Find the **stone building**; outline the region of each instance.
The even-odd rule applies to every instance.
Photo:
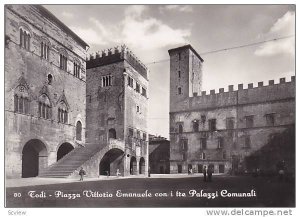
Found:
[[[125,176],[130,175],[145,174],[148,170],[148,134],[147,130],[148,90],[148,70],[126,46],[121,46],[98,53],[87,61],[87,143],[92,146],[96,146],[102,150],[95,163],[91,163],[86,167],[89,171],[93,170],[100,175],[116,175],[116,171],[119,170],[120,174]],[[96,172],[93,168],[97,168]]]
[[[39,175],[50,165],[55,163],[72,150],[82,146],[85,142],[86,110],[86,77],[85,73],[87,44],[46,9],[37,5],[6,5],[5,10],[5,134],[5,169],[7,178],[30,177]]]
[[[238,85],[238,90],[234,90],[233,85],[229,85],[227,93],[222,87],[217,93],[212,89],[209,94],[201,90],[202,82],[202,70],[203,60],[197,52],[189,45],[169,50],[170,60],[170,173],[186,173],[191,167],[195,171],[201,173],[204,165],[213,169],[215,173],[219,173],[252,171],[258,168],[265,171],[276,171],[277,162],[285,161],[287,167],[292,173],[295,168],[295,78],[293,75],[290,82],[282,78],[277,84],[271,79],[267,85],[260,81],[255,88],[252,82],[245,89],[242,83]]]
[[[170,172],[170,141],[163,137],[159,136],[149,135],[149,164],[151,173],[158,174],[169,174]]]

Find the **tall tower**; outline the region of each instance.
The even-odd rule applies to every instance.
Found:
[[[203,60],[200,56],[194,49],[191,45],[186,45],[184,46],[168,50],[170,58],[170,113],[176,108],[177,103],[189,97],[196,96],[200,94],[202,86],[202,68]]]

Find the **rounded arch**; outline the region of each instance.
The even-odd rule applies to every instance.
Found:
[[[139,163],[139,174],[145,174],[145,159],[142,157],[141,156]]]
[[[112,139],[116,139],[117,138],[116,135],[116,130],[114,128],[110,128],[108,133],[109,135],[108,134],[109,139],[112,138]]]
[[[105,175],[109,176],[112,175],[116,175],[123,174],[124,172],[124,151],[120,150],[122,149],[114,148],[113,148],[108,151],[105,154],[102,158],[99,164],[99,175]]]
[[[36,139],[31,139],[23,146],[22,153],[22,178],[33,177],[34,177],[38,176],[39,172],[48,166],[48,153],[46,145],[40,140]]]
[[[81,121],[77,121],[76,124],[76,140],[81,141],[82,139],[82,125]]]
[[[133,155],[130,160],[130,175],[136,175],[137,173],[137,161],[135,157]]]
[[[57,161],[61,159],[70,152],[74,149],[73,145],[67,142],[65,142],[61,144],[57,150]]]

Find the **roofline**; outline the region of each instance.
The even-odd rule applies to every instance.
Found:
[[[204,62],[204,60],[202,58],[194,48],[189,44],[179,47],[171,49],[168,50],[169,55],[171,52],[187,49],[189,49],[202,61],[200,62]]]
[[[35,7],[41,12],[46,14],[49,20],[54,22],[65,31],[72,36],[74,40],[75,40],[86,49],[86,47],[91,47],[88,44],[75,33],[61,21],[52,13],[47,9],[44,6],[40,5],[32,5]]]

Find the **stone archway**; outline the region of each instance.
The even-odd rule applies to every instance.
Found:
[[[101,160],[99,166],[99,175],[117,175],[117,170],[118,170],[120,174],[118,175],[123,175],[124,173],[124,152],[121,150],[117,148],[112,148],[114,149],[111,149],[107,152],[105,154]]]
[[[59,148],[58,147],[57,156],[57,161],[64,157],[67,154],[73,150],[74,148],[70,143],[64,142],[66,143],[61,144]]]
[[[143,157],[141,157],[139,163],[139,174],[145,174],[145,161]]]
[[[131,157],[130,164],[130,175],[136,175],[137,173],[137,162],[135,157]]]
[[[38,176],[40,171],[48,166],[48,154],[47,149],[44,143],[37,139],[33,139],[29,141],[28,141],[23,148],[22,153],[22,178],[33,177],[34,177]]]

